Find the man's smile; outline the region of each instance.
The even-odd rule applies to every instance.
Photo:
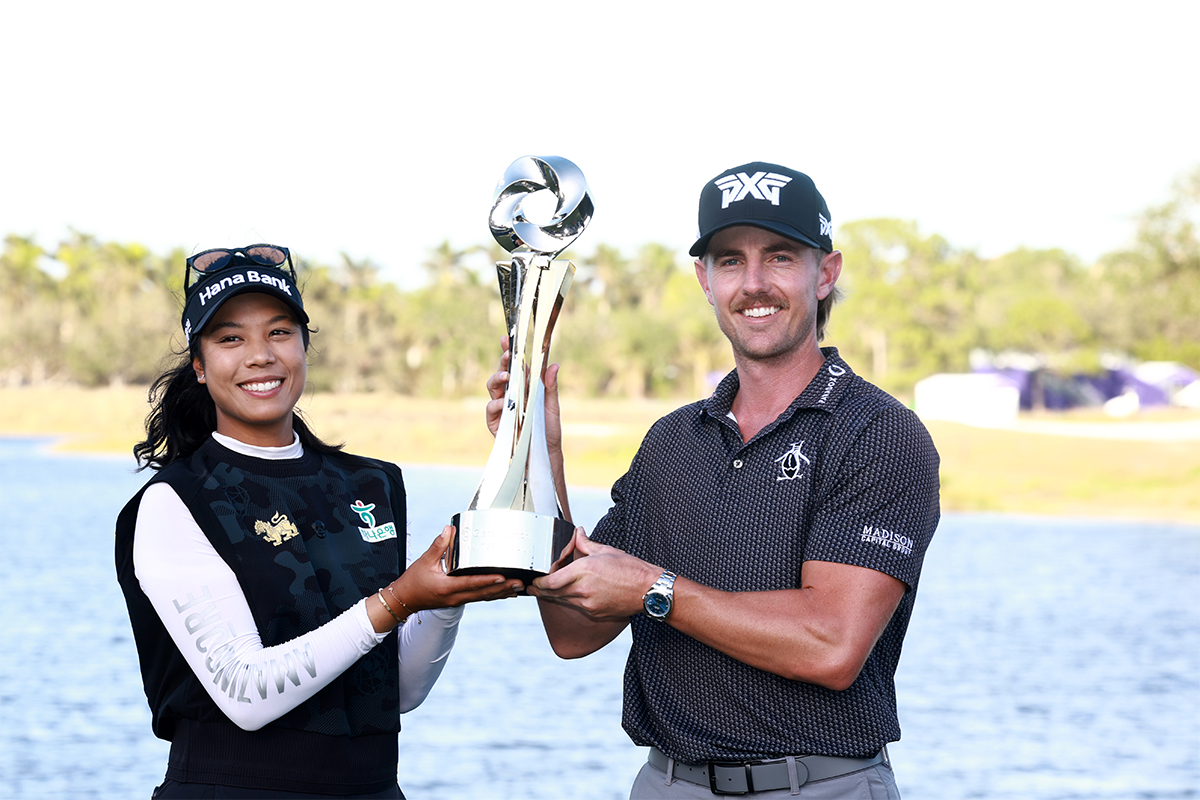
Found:
[[[745,316],[757,318],[773,315],[782,309],[778,306],[771,306],[767,307],[758,306],[750,308],[743,309],[738,312]]]

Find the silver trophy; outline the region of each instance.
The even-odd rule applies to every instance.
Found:
[[[511,260],[496,264],[510,345],[510,376],[495,442],[469,509],[452,517],[457,531],[449,557],[449,573],[455,575],[497,573],[527,581],[546,573],[572,537],[573,527],[564,517],[553,479],[545,429],[545,388],[542,381],[554,325],[576,269],[572,262],[555,258],[583,232],[594,211],[584,176],[575,164],[563,158],[526,156],[511,163],[498,185],[489,220],[492,235],[511,255]],[[558,202],[549,220],[540,219],[527,200],[548,198],[551,192]]]

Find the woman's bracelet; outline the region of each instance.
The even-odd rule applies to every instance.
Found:
[[[393,599],[409,612],[410,617],[415,614],[404,602],[397,597],[389,584],[386,588],[393,597]],[[421,624],[421,619],[418,613],[416,614],[417,624]]]
[[[387,602],[381,590],[379,590],[378,595],[385,608],[397,623],[399,625],[403,624],[405,620],[396,614]]]

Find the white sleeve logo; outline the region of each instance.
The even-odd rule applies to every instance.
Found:
[[[911,555],[914,543],[912,539],[896,532],[886,529],[865,525],[861,537],[861,541],[873,543],[896,551],[904,555]]]

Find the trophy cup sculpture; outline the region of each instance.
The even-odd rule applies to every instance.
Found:
[[[452,517],[457,531],[449,556],[448,572],[453,575],[497,573],[527,581],[546,573],[571,539],[574,527],[564,519],[552,474],[545,427],[545,388],[542,380],[554,325],[576,269],[572,262],[555,258],[579,236],[592,218],[593,206],[584,177],[576,165],[564,158],[527,156],[512,162],[499,183],[489,220],[493,238],[511,254],[511,260],[496,264],[510,347],[509,380],[495,442],[470,508]],[[558,200],[550,220],[538,220],[525,202],[536,193],[552,192]]]

